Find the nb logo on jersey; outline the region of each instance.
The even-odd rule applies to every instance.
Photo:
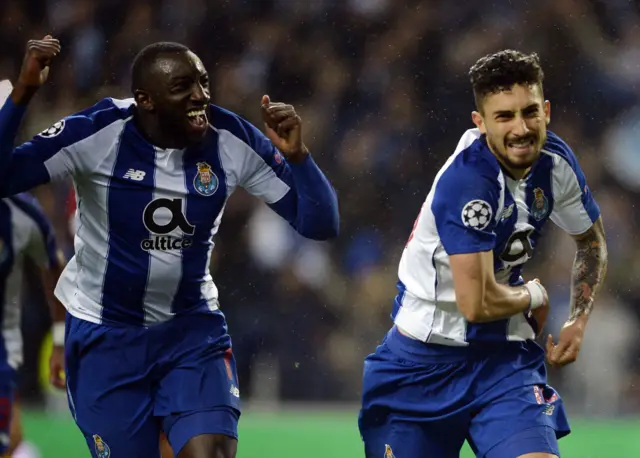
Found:
[[[151,201],[145,208],[143,214],[143,224],[152,235],[150,238],[146,239],[141,242],[141,248],[146,251],[155,250],[168,251],[192,247],[193,240],[183,235],[193,235],[195,231],[195,227],[189,223],[183,212],[183,199],[178,198],[174,199],[162,198]],[[176,234],[178,228],[180,232]]]
[[[513,213],[515,205],[513,203],[506,207],[505,207],[501,215],[500,220],[501,221],[503,221],[509,219]]]
[[[128,169],[126,173],[123,176],[123,178],[128,179],[135,181],[141,181],[145,178],[146,172],[140,170]]]

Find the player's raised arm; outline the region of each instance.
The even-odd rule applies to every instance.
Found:
[[[324,240],[337,236],[339,229],[339,216],[337,195],[327,178],[314,162],[302,140],[301,120],[291,105],[271,102],[268,96],[264,96],[262,102],[262,114],[265,122],[266,136],[247,122],[242,122],[249,145],[260,158],[248,161],[241,184],[251,193],[261,198],[275,211],[286,220],[303,236],[311,239]]]
[[[562,366],[575,361],[578,355],[589,315],[593,309],[595,298],[602,285],[606,274],[608,258],[606,240],[600,210],[587,185],[585,177],[571,149],[557,136],[550,134],[547,146],[554,155],[553,184],[557,192],[557,196],[551,218],[553,222],[573,237],[576,243],[576,254],[573,266],[570,306],[570,314],[560,334],[557,346],[553,344],[552,336],[548,336],[547,347],[549,363]]]
[[[29,40],[20,74],[11,93],[0,110],[0,194],[4,196],[13,194],[30,188],[47,181],[48,175],[43,165],[38,167],[30,161],[19,161],[14,155],[14,141],[29,102],[38,89],[46,82],[48,76],[50,64],[60,51],[60,42],[48,35],[41,40]],[[25,183],[21,187],[20,182]],[[32,169],[27,168],[34,165]]]
[[[29,40],[20,74],[10,95],[0,109],[0,197],[17,194],[53,180],[66,177],[79,171],[88,156],[78,151],[78,143],[94,134],[95,120],[104,110],[106,104],[113,108],[113,104],[102,102],[82,112],[58,121],[26,143],[14,148],[15,139],[30,100],[47,78],[50,64],[60,51],[59,41],[47,35],[43,40]],[[89,156],[94,156],[95,144]]]
[[[547,293],[538,282],[531,282],[526,285],[514,287],[500,284],[495,279],[493,250],[496,237],[494,231],[501,209],[504,192],[498,179],[498,170],[484,164],[469,165],[460,160],[448,167],[439,180],[434,192],[432,208],[438,232],[445,250],[449,256],[457,306],[469,322],[487,322],[507,318],[530,309],[548,305]]]

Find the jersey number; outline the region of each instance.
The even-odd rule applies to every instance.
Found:
[[[505,264],[515,265],[523,263],[532,257],[533,253],[533,247],[530,238],[533,229],[513,233],[507,242],[504,249],[499,257]]]

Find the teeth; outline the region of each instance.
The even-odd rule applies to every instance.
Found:
[[[186,113],[188,117],[205,116],[205,110],[203,109],[201,110],[192,110]]]
[[[533,142],[533,140],[527,140],[529,141],[512,142],[508,144],[508,146],[513,147],[519,147],[528,146],[532,144]]]

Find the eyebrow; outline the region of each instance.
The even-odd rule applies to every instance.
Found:
[[[170,78],[170,82],[176,82],[182,80],[192,80],[195,76],[189,73],[190,74],[181,74],[175,75]],[[203,73],[199,73],[197,77],[202,78],[204,77],[208,78],[209,76],[208,72],[204,71]]]
[[[496,117],[502,115],[510,115],[514,113],[514,111],[510,110],[501,110],[493,112],[493,116]],[[535,102],[531,104],[522,109],[523,113],[524,112],[532,111],[534,109],[538,109],[540,105],[538,105],[540,104]]]
[[[192,79],[192,76],[190,75],[183,74],[181,75],[175,75],[170,78],[169,82],[172,83],[177,82],[183,80]]]

